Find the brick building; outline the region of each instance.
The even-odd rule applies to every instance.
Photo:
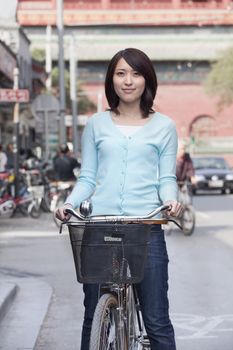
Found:
[[[170,116],[175,120],[180,138],[184,138],[192,143],[192,151],[198,153],[220,153],[226,155],[233,165],[233,106],[226,108],[220,113],[216,108],[217,99],[207,96],[203,87],[203,82],[210,69],[211,62],[216,61],[221,53],[233,44],[233,0],[167,0],[163,1],[149,0],[89,0],[84,1],[72,0],[64,0],[64,23],[65,27],[64,36],[64,55],[68,66],[69,58],[69,37],[71,33],[75,37],[78,62],[78,77],[88,95],[98,103],[99,109],[106,108],[103,90],[103,83],[107,62],[115,52],[125,47],[136,47],[143,50],[149,55],[153,62],[158,75],[159,85],[158,93],[155,103],[157,109]],[[52,33],[50,40],[53,64],[57,64],[58,50],[56,24],[56,0],[18,0],[18,21],[26,29],[31,42],[31,47],[45,49],[45,40],[46,26],[52,26]]]

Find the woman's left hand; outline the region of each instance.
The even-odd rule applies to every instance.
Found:
[[[169,216],[175,217],[179,218],[182,214],[184,209],[182,204],[174,200],[169,200],[164,203],[164,205],[169,205],[169,209],[168,209],[164,212]]]

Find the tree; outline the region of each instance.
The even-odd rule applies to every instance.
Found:
[[[34,48],[32,51],[32,58],[33,58],[40,62],[45,62],[45,50],[37,48]]]
[[[81,114],[85,114],[89,112],[93,112],[97,109],[95,103],[90,100],[87,96],[83,95],[78,98],[78,113]],[[58,99],[59,97],[59,70],[57,66],[52,69],[51,75],[52,83],[52,92]],[[70,112],[71,107],[70,92],[70,82],[69,71],[65,69],[64,74],[65,85],[66,103],[68,109]],[[45,65],[45,51],[44,49],[34,48],[32,51],[32,57],[38,61],[43,62]],[[77,87],[77,92],[78,94],[83,92],[83,90],[80,84],[78,84]]]
[[[212,65],[212,68],[206,79],[204,83],[207,93],[214,96],[218,96],[218,109],[221,110],[225,107],[231,105],[233,102],[233,48],[229,48],[219,59],[219,60]]]
[[[92,112],[96,110],[96,105],[86,96],[84,95],[79,98],[78,99],[78,113],[81,114],[85,114],[89,112]],[[58,67],[54,67],[51,72],[52,82],[53,92],[55,95],[59,95],[59,71]],[[66,101],[67,107],[70,111],[71,108],[70,91],[70,80],[69,73],[65,68],[64,77],[65,85]],[[78,94],[84,91],[79,83],[77,86],[77,92]]]

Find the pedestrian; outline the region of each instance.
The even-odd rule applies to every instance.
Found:
[[[189,153],[186,149],[186,147],[184,143],[180,143],[178,150],[177,162],[176,171],[177,181],[182,183],[183,182],[188,181],[186,182],[191,183],[194,179],[195,172],[192,160]]]
[[[6,169],[9,170],[14,169],[14,158],[13,147],[13,143],[8,143],[6,150],[7,160]]]
[[[82,139],[82,165],[79,179],[64,205],[56,211],[56,217],[63,221],[69,220],[70,216],[63,211],[68,207],[78,208],[82,201],[92,196],[93,215],[101,214],[122,215],[145,215],[163,203],[170,205],[167,214],[174,217],[179,216],[182,211],[182,207],[177,201],[176,164],[177,142],[177,135],[174,123],[169,117],[153,110],[153,103],[157,88],[157,78],[151,61],[145,53],[135,48],[128,48],[116,53],[109,63],[105,81],[105,92],[110,107],[107,111],[96,114],[90,118],[85,128]],[[146,329],[152,350],[176,350],[174,331],[169,317],[168,296],[168,258],[164,233],[160,225],[152,225],[150,243],[147,262],[142,283],[136,284]],[[98,297],[99,286],[94,284],[83,284],[85,312],[82,333],[81,350],[88,350],[92,320]]]
[[[76,158],[73,157],[70,152],[68,145],[66,143],[59,145],[59,150],[58,154],[54,159],[54,169],[55,175],[57,180],[62,181],[75,181],[76,179],[74,172],[75,169],[80,167],[80,165]]]
[[[6,169],[7,160],[7,156],[5,152],[3,150],[2,144],[0,144],[0,172],[4,172]]]

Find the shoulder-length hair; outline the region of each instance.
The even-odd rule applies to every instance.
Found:
[[[156,95],[157,87],[158,86],[156,74],[152,63],[148,56],[140,50],[135,48],[127,48],[116,53],[111,60],[108,66],[105,81],[105,92],[107,100],[109,104],[110,110],[119,116],[119,112],[117,108],[119,104],[119,98],[115,91],[113,83],[113,77],[118,61],[122,58],[136,71],[140,73],[144,77],[145,81],[145,88],[140,101],[140,107],[144,118],[148,117],[150,113],[154,113],[154,110],[152,108],[154,99]]]

